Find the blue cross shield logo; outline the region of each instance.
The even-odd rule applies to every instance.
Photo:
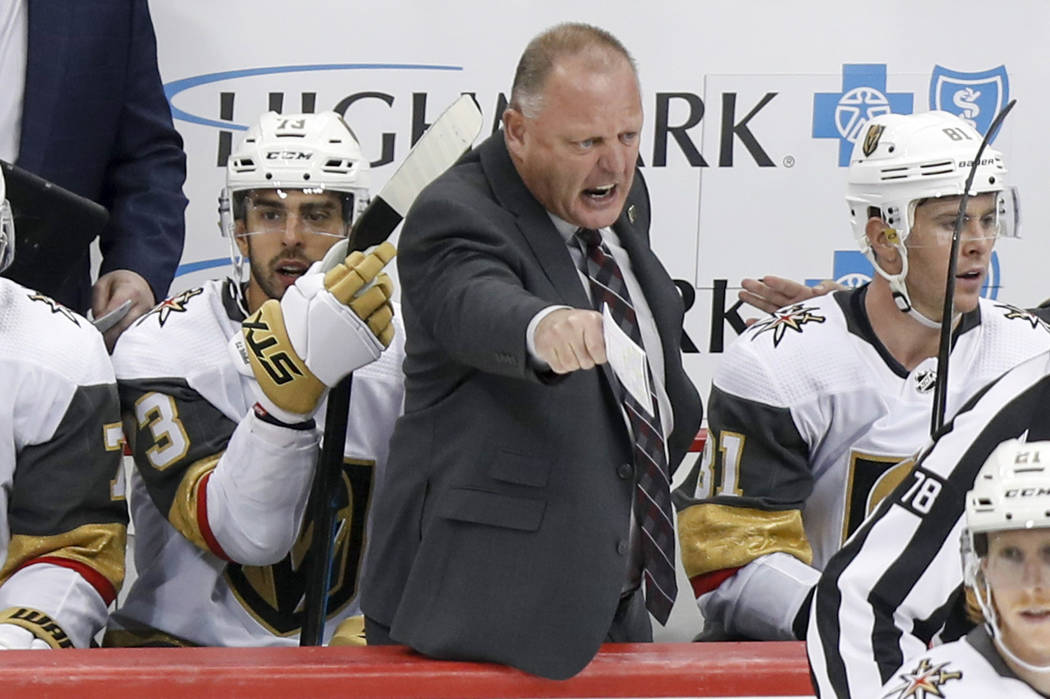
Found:
[[[813,138],[833,138],[839,141],[839,166],[848,166],[854,143],[860,138],[869,119],[887,113],[911,113],[913,108],[913,95],[909,93],[892,93],[887,90],[887,70],[885,64],[843,64],[840,92],[814,94],[812,133]]]
[[[1009,100],[1009,83],[1005,64],[983,72],[961,72],[951,70],[936,64],[931,75],[929,98],[930,108],[954,113],[974,127],[981,134],[985,133],[995,116]]]

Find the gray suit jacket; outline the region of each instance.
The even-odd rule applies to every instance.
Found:
[[[366,615],[391,627],[391,638],[434,657],[496,661],[552,678],[568,678],[588,664],[609,631],[625,578],[634,480],[630,441],[620,407],[599,370],[579,371],[547,382],[530,368],[524,339],[529,319],[550,304],[591,307],[564,242],[541,205],[529,193],[510,160],[502,133],[498,131],[427,188],[410,211],[400,240],[399,267],[407,343],[405,413],[395,428],[387,471],[372,511],[373,528],[361,593]],[[683,370],[679,349],[684,305],[669,276],[648,247],[649,200],[640,174],[627,201],[637,214],[633,225],[624,214],[615,227],[654,315],[663,346],[666,387],[673,410],[674,430],[668,443],[672,468],[681,461],[701,421],[700,397]]]

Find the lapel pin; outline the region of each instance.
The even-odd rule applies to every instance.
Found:
[[[627,216],[630,223],[633,224],[636,222],[637,216],[637,208],[635,204],[628,205]]]

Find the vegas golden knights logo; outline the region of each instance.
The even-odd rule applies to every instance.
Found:
[[[233,563],[226,564],[225,579],[242,605],[258,622],[275,635],[286,636],[298,633],[303,623],[307,564],[306,557],[313,534],[313,512],[308,510],[304,518],[304,528],[289,555],[277,563],[269,566],[250,566]],[[365,529],[374,479],[374,462],[346,459],[343,464],[341,481],[342,487],[336,495],[337,509],[334,536],[332,571],[327,603],[327,615],[330,620],[356,598],[365,538]]]
[[[867,130],[862,148],[865,156],[870,156],[876,149],[885,128],[882,124],[871,124]]]

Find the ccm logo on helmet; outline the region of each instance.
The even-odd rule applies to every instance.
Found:
[[[1044,487],[1033,487],[1029,488],[1013,489],[1005,491],[1005,498],[1017,498],[1045,496],[1050,495],[1050,488]]]
[[[272,151],[266,153],[266,160],[292,160],[297,161],[308,160],[312,158],[313,153],[309,152],[305,152],[284,150],[285,151]]]

